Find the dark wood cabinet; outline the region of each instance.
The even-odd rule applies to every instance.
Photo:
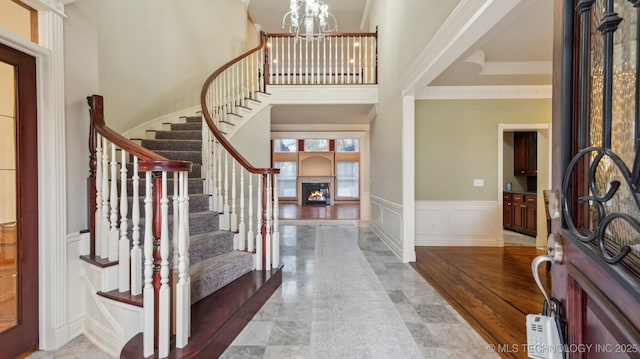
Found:
[[[514,175],[519,176],[537,176],[537,132],[514,132]]]
[[[534,236],[537,234],[537,198],[535,194],[529,194],[505,192],[503,194],[503,227],[506,229]]]
[[[512,198],[512,194],[510,193],[504,193],[503,196],[503,227],[508,228],[512,227],[513,219]]]

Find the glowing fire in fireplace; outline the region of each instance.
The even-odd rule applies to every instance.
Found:
[[[322,201],[326,200],[326,199],[323,192],[319,190],[314,190],[313,192],[312,190],[308,198],[309,201]]]

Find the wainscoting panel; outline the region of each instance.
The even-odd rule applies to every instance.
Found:
[[[499,213],[497,201],[416,201],[416,213],[415,217],[416,229],[416,246],[502,246],[502,236],[497,230],[496,224]]]
[[[371,211],[370,224],[373,231],[399,258],[402,258],[402,206],[371,194],[370,198],[371,204]]]

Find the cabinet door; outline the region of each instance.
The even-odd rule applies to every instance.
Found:
[[[525,226],[526,204],[525,206],[523,195],[519,194],[514,194],[512,203],[513,211],[512,226],[513,230],[518,231],[523,231]]]
[[[514,135],[514,175],[518,176],[526,174],[527,166],[527,141],[526,134],[521,132],[515,132]]]
[[[506,229],[511,229],[513,224],[512,225],[513,219],[513,214],[512,195],[510,194],[504,194],[503,199],[503,227]]]
[[[526,211],[525,216],[525,233],[532,235],[536,235],[537,229],[537,198],[533,195],[526,195],[525,198]]]
[[[527,175],[537,175],[537,132],[530,132],[532,133],[527,133],[526,138],[526,168],[525,170]]]

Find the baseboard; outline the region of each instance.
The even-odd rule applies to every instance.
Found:
[[[118,357],[121,345],[119,345],[120,340],[117,334],[110,330],[99,322],[90,318],[85,318],[84,332],[85,336],[95,345],[100,349],[108,354],[112,357]]]
[[[416,212],[415,216],[416,230],[415,246],[502,246],[502,236],[498,233],[496,224],[498,213],[497,209],[498,201],[416,201]]]

